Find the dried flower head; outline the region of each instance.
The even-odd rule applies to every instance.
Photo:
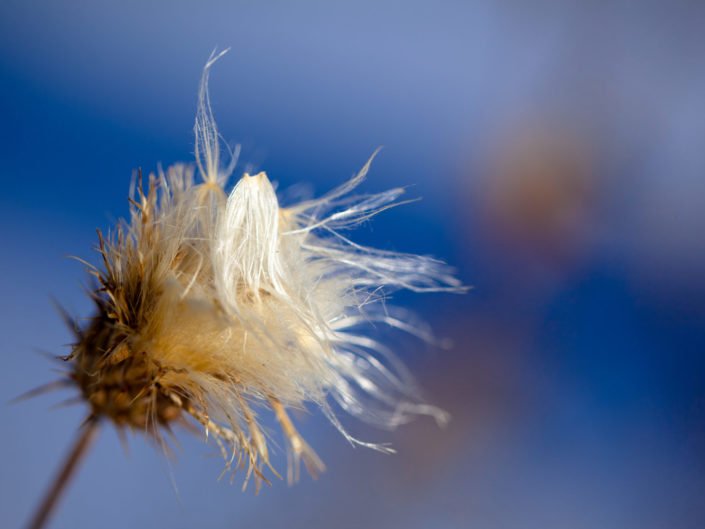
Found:
[[[202,182],[196,183],[192,166],[177,165],[150,177],[146,191],[140,181],[132,193],[130,220],[120,222],[111,237],[98,236],[103,268],[90,266],[100,285],[92,294],[98,311],[85,327],[76,329],[76,343],[67,359],[71,378],[91,405],[91,418],[109,418],[119,427],[143,430],[161,440],[162,430],[174,422],[194,418],[218,444],[231,471],[246,466],[258,483],[269,460],[268,442],[258,423],[258,410],[272,409],[287,439],[290,456],[289,480],[296,479],[300,458],[313,476],[325,466],[299,435],[286,412],[314,402],[349,441],[387,451],[386,447],[358,441],[346,433],[332,411],[331,399],[352,415],[391,429],[417,414],[427,414],[444,423],[447,414],[420,399],[410,377],[388,349],[359,331],[366,324],[377,321],[418,335],[425,332],[382,303],[386,292],[400,287],[416,291],[465,291],[446,265],[431,258],[371,249],[354,243],[341,232],[398,203],[401,188],[371,195],[351,196],[350,192],[367,176],[369,161],[354,178],[321,198],[282,208],[266,174],[244,175],[229,193],[224,190],[236,158],[225,168],[221,167],[220,139],[211,111],[208,93],[209,68],[221,54],[211,56],[203,72],[195,127],[197,168]]]

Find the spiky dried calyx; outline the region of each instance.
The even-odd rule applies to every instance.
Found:
[[[91,271],[98,279],[100,286],[92,295],[97,307],[97,314],[85,329],[76,330],[77,342],[67,360],[72,362],[71,377],[79,387],[86,400],[90,403],[93,416],[109,418],[119,425],[125,425],[135,428],[146,428],[149,422],[165,425],[180,417],[182,406],[175,402],[173,389],[161,384],[165,373],[174,367],[163,366],[146,351],[135,351],[134,337],[145,324],[146,308],[159,294],[146,276],[144,262],[130,253],[123,256],[119,252],[124,248],[123,233],[120,228],[116,248],[108,245],[99,230],[99,249],[106,271],[91,266]],[[151,240],[150,214],[146,208],[154,206],[155,191],[152,187],[148,196],[143,194],[140,175],[140,196],[142,204],[135,204],[139,210],[145,241]],[[127,267],[120,267],[120,259],[127,259]]]
[[[150,420],[164,426],[180,417],[182,405],[174,401],[172,389],[163,386],[160,381],[165,373],[165,368],[161,366],[144,351],[135,354],[127,343],[127,335],[116,321],[108,317],[104,307],[87,329],[78,333],[80,339],[69,359],[75,360],[71,376],[91,406],[91,414],[97,417],[108,417],[118,425],[144,429]]]

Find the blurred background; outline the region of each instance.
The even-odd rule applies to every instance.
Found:
[[[399,453],[393,457],[350,446],[318,412],[296,416],[301,432],[329,467],[316,483],[306,475],[294,488],[276,480],[258,494],[216,479],[223,467],[214,447],[186,432],[177,432],[184,451],[174,460],[165,459],[140,435],[131,438],[126,456],[112,427],[105,428],[59,508],[52,527],[215,528],[276,527],[303,528],[696,528],[705,525],[705,207],[705,10],[699,2],[550,2],[492,1],[218,2],[48,2],[5,0],[0,4],[0,226],[0,326],[0,422],[0,526],[22,527],[54,475],[85,413],[82,405],[54,409],[71,391],[8,405],[10,399],[55,377],[53,364],[35,351],[66,354],[71,336],[49,301],[52,296],[76,316],[90,316],[84,266],[64,254],[94,261],[95,227],[105,230],[128,211],[127,194],[132,172],[194,159],[192,130],[200,71],[214,46],[233,48],[211,71],[211,97],[223,137],[243,146],[238,170],[264,170],[283,190],[302,182],[319,195],[353,175],[380,144],[385,147],[373,164],[365,192],[409,185],[409,195],[424,200],[383,213],[354,234],[356,241],[389,249],[435,255],[454,265],[463,281],[475,288],[464,296],[395,294],[391,301],[416,311],[455,346],[443,351],[395,334],[387,338],[416,375],[430,400],[450,411],[454,418],[444,431],[424,418],[395,432],[379,431],[344,417],[345,426],[365,440],[393,443]],[[282,471],[287,463],[280,448],[273,462]],[[273,420],[266,419],[275,440],[283,443]]]

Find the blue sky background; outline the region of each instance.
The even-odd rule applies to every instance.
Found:
[[[63,354],[71,338],[48,299],[53,295],[74,315],[89,316],[91,307],[80,287],[86,278],[82,265],[61,255],[92,259],[96,227],[105,230],[126,213],[131,172],[194,159],[192,130],[200,71],[214,46],[233,48],[212,70],[211,93],[216,119],[225,138],[243,146],[238,171],[263,170],[284,189],[302,183],[319,195],[353,175],[379,145],[385,145],[364,185],[367,192],[405,185],[423,200],[382,214],[355,234],[358,241],[389,249],[435,255],[455,265],[462,280],[475,287],[467,296],[394,294],[394,301],[418,312],[455,345],[451,351],[436,350],[403,337],[389,336],[432,400],[455,417],[445,431],[424,419],[390,434],[345,419],[351,430],[365,439],[393,442],[399,453],[392,457],[350,447],[319,413],[297,416],[299,428],[329,467],[316,483],[306,476],[293,489],[278,481],[257,495],[216,479],[222,468],[213,448],[186,432],[177,432],[184,452],[170,462],[137,435],[126,457],[111,426],[105,428],[57,512],[53,527],[186,527],[621,528],[701,527],[705,519],[705,360],[705,207],[705,31],[705,11],[693,2],[420,2],[152,2],[4,1],[0,7],[0,234],[1,402],[52,379],[52,365],[34,350]],[[0,407],[0,526],[22,527],[53,476],[85,412],[81,406],[53,409],[68,393]],[[286,467],[280,450],[274,465]],[[270,417],[273,438],[282,439]]]

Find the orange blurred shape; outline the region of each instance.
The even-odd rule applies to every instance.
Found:
[[[484,216],[492,235],[512,244],[517,244],[528,250],[553,255],[571,254],[586,241],[592,217],[596,182],[591,171],[591,165],[586,142],[554,129],[538,130],[534,128],[501,136],[495,147],[489,151],[486,186],[482,198]]]

